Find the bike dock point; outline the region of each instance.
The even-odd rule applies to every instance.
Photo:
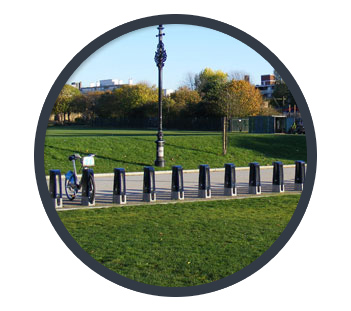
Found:
[[[257,194],[257,195],[261,194],[261,182],[260,171],[260,167],[259,163],[255,162],[253,162],[249,164],[250,169],[249,176],[249,194]]]
[[[277,192],[281,193],[285,191],[284,180],[284,174],[283,167],[283,163],[279,161],[275,161],[274,163],[273,161],[273,173],[272,188],[272,192]]]
[[[226,165],[225,163],[224,190],[224,196],[237,196],[236,177],[235,165],[232,163],[227,163]]]
[[[93,182],[94,176],[93,170],[91,169],[84,169],[83,171],[81,183],[82,187],[82,191],[81,204],[83,206],[95,206],[95,196],[93,192],[95,190],[90,187],[93,183],[93,188],[95,186]]]
[[[171,199],[174,200],[184,200],[184,187],[183,170],[182,166],[173,166],[172,169],[172,176],[171,195]]]
[[[155,202],[156,200],[156,195],[155,176],[155,171],[154,167],[150,166],[145,166],[144,169],[143,189],[143,201],[148,202]]]
[[[61,171],[59,170],[50,170],[50,178],[49,187],[50,195],[54,203],[55,208],[61,208],[63,207],[62,198],[62,188]]]
[[[199,198],[207,198],[205,199],[211,198],[211,190],[210,173],[210,169],[209,165],[205,164],[199,166],[199,177],[198,190],[198,194]]]
[[[156,193],[159,203],[169,203],[181,200],[195,201],[200,199],[226,199],[237,196],[242,198],[262,193],[266,195],[273,194],[278,194],[283,191],[290,193],[297,191],[295,187],[302,188],[308,166],[302,161],[295,161],[297,163],[283,166],[282,162],[273,162],[271,166],[260,167],[258,163],[253,162],[246,167],[236,167],[231,163],[226,163],[224,167],[211,169],[208,165],[200,165],[197,170],[185,170],[180,166],[174,166],[171,171],[157,171],[151,166],[144,167],[144,172],[126,172],[124,168],[114,169],[112,173],[99,174],[95,175],[91,168],[83,170],[83,176],[78,174],[76,178],[81,178],[81,187],[75,202],[62,198],[62,186],[60,182],[64,181],[65,175],[60,174],[60,170],[51,170],[47,178],[49,194],[58,210],[84,207],[108,207],[118,204],[139,205],[147,202],[156,203]],[[97,183],[97,193],[93,200],[89,200],[89,189],[84,182],[90,173]]]
[[[304,161],[296,161],[295,164],[295,190],[299,191],[303,191],[303,184],[304,186],[306,172],[305,163]]]
[[[126,204],[127,200],[126,195],[126,178],[125,169],[123,168],[115,168],[114,171],[113,195],[113,203],[120,204]]]

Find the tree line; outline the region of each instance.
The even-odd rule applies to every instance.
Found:
[[[244,117],[267,113],[260,92],[249,82],[241,79],[229,78],[229,75],[223,72],[206,68],[194,76],[192,86],[186,85],[180,87],[169,96],[164,96],[162,100],[163,106],[163,112],[166,117],[225,117],[229,118],[236,117]],[[55,102],[52,113],[56,116],[56,120],[62,122],[71,121],[71,113],[78,113],[87,121],[98,117],[103,118],[116,118],[120,117],[133,118],[144,118],[157,117],[158,109],[158,91],[156,86],[151,86],[146,83],[140,83],[135,85],[125,85],[112,91],[100,92],[93,92],[86,94],[81,94],[77,88],[69,85],[64,86]]]
[[[223,154],[227,153],[228,138],[227,131],[229,118],[240,118],[259,115],[269,115],[277,112],[272,108],[264,106],[263,98],[259,90],[248,81],[237,75],[229,74],[222,71],[206,68],[199,73],[189,77],[187,85],[182,86],[169,96],[164,96],[162,100],[163,108],[163,114],[165,118],[183,118],[216,117],[222,119],[223,141]],[[134,85],[124,85],[120,88],[111,91],[82,94],[77,88],[65,84],[54,105],[53,112],[55,119],[61,122],[70,121],[71,113],[79,113],[85,121],[93,120],[97,118],[156,118],[158,114],[158,89],[145,83],[141,83]]]

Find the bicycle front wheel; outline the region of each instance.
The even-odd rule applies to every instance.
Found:
[[[89,188],[88,194],[89,192],[88,199],[90,204],[94,204],[93,203],[95,199],[95,183],[94,176],[90,174],[89,176],[88,183],[88,190]]]
[[[75,184],[74,184],[68,179],[66,179],[65,182],[65,190],[67,197],[70,201],[73,201],[75,198],[78,191],[78,190]]]

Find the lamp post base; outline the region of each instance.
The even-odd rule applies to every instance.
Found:
[[[163,167],[165,166],[164,153],[164,141],[162,140],[157,140],[156,142],[155,140],[156,146],[156,155],[155,166],[159,167]]]

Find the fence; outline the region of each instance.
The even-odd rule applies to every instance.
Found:
[[[240,119],[241,118],[234,118],[236,119],[231,119],[229,120],[228,129],[229,132],[249,132],[249,120],[248,118],[244,118]]]
[[[171,118],[163,117],[163,128],[171,130],[187,130],[220,131],[222,130],[222,123],[221,118],[209,117],[198,117],[194,118],[186,117],[181,117]],[[87,121],[82,123],[82,120],[76,124],[84,125],[88,125],[92,127],[111,127],[119,129],[124,129],[128,128],[133,129],[158,129],[158,118],[124,118],[96,118],[93,120]]]

